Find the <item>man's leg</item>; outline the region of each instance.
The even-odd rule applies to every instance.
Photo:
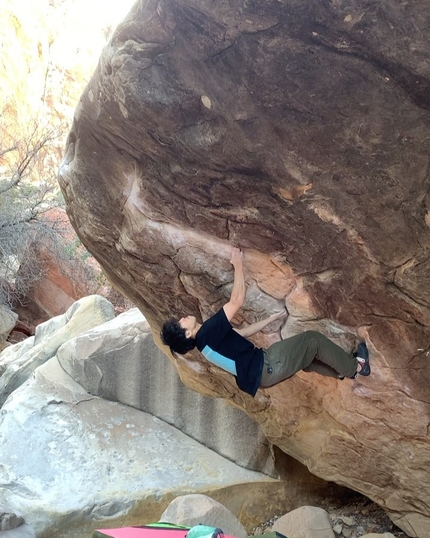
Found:
[[[262,379],[260,383],[260,387],[269,387],[289,378],[299,371],[310,366],[315,357],[315,351],[312,346],[308,346],[308,332],[304,332],[273,344],[266,350],[264,350],[264,363],[262,375]]]
[[[358,361],[353,355],[346,352],[339,346],[319,332],[313,331],[308,331],[308,345],[315,353],[315,359],[320,362],[328,366],[338,374],[350,378],[354,377],[358,369]],[[327,375],[320,370],[321,375]],[[315,367],[313,371],[318,371]]]
[[[339,374],[333,368],[326,364],[325,364],[317,359],[314,359],[311,364],[307,367],[301,369],[306,372],[315,372],[319,374],[327,377],[331,377],[339,379]]]
[[[336,377],[340,374],[346,377],[353,377],[357,371],[358,363],[356,359],[323,335],[315,331],[307,331],[273,344],[264,352],[264,364],[260,387],[270,387],[290,377],[301,370],[310,371],[316,371],[321,374],[331,377]],[[323,364],[314,363],[314,359]]]

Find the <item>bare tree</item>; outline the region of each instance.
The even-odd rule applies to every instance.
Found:
[[[61,223],[54,217],[53,209],[62,206],[62,200],[56,180],[56,175],[61,155],[62,136],[55,128],[44,125],[42,121],[29,121],[25,126],[19,125],[14,116],[14,110],[6,107],[0,114],[0,303],[7,303],[11,305],[17,300],[21,300],[35,281],[41,278],[41,270],[33,251],[44,238],[49,239],[49,243],[54,245],[61,234]]]

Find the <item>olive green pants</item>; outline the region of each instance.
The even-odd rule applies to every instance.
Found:
[[[338,378],[340,376],[353,377],[357,371],[358,363],[355,358],[322,334],[315,331],[307,331],[273,344],[264,352],[264,363],[260,387],[270,387],[292,376],[301,370],[315,372],[325,376]]]

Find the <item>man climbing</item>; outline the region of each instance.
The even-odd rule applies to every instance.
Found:
[[[264,388],[270,387],[292,376],[300,370],[317,372],[322,375],[340,379],[349,378],[355,379],[358,374],[368,376],[371,372],[367,347],[364,342],[359,344],[356,353],[348,354],[344,350],[320,333],[315,331],[307,331],[275,343],[267,349],[258,348],[246,338],[257,333],[274,320],[286,317],[286,311],[281,312],[241,329],[234,329],[230,322],[243,304],[246,292],[243,264],[243,253],[239,248],[233,248],[230,261],[234,268],[234,281],[230,299],[219,311],[202,324],[198,323],[195,316],[187,316],[178,320],[172,319],[165,322],[160,335],[164,344],[169,346],[173,353],[184,354],[197,347],[207,360],[234,375],[239,388],[254,397],[259,387]]]

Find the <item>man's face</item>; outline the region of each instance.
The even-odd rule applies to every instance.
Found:
[[[197,324],[196,317],[192,316],[188,316],[181,318],[179,321],[179,325],[184,329],[187,331],[193,331],[195,328]]]

